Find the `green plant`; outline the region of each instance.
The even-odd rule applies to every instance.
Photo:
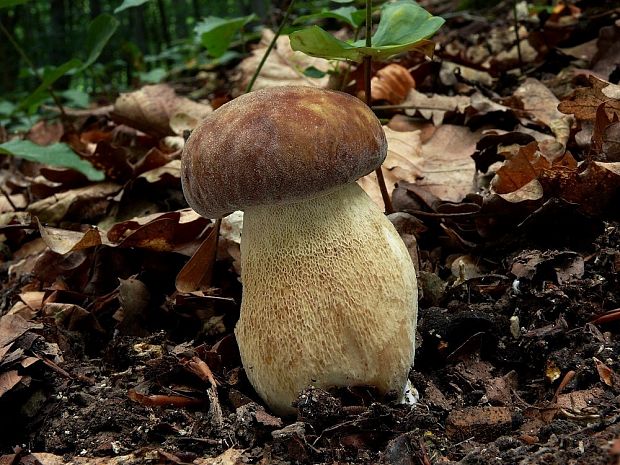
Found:
[[[360,63],[366,56],[376,60],[385,60],[397,54],[413,50],[419,51],[431,57],[435,43],[428,40],[444,23],[443,18],[433,16],[416,3],[410,0],[402,0],[397,2],[385,4],[381,9],[381,18],[376,31],[372,38],[372,46],[368,46],[365,39],[347,42],[336,39],[333,35],[316,25],[295,32],[290,35],[291,47],[312,56],[330,59],[348,60]]]

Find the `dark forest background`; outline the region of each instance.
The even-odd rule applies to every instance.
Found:
[[[206,17],[213,16],[227,18],[255,14],[255,19],[246,26],[244,40],[256,39],[258,25],[273,27],[287,1],[249,0],[150,0],[140,5],[114,13],[123,0],[36,0],[0,10],[0,21],[40,72],[44,72],[46,68],[56,66],[83,53],[84,41],[90,22],[103,13],[111,14],[121,23],[95,64],[79,76],[67,76],[56,84],[54,88],[71,88],[85,94],[113,89],[120,90],[140,84],[162,80],[176,66],[187,68],[208,62],[209,58],[195,31],[195,26]],[[3,34],[0,38],[0,99],[17,100],[21,94],[40,84],[29,66]],[[325,2],[303,2],[300,6],[316,3],[329,3]]]

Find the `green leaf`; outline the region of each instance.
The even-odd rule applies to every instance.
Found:
[[[387,4],[382,7],[381,19],[372,40],[373,47],[365,47],[365,40],[361,40],[351,43],[340,41],[318,26],[314,26],[292,33],[289,37],[293,50],[301,51],[309,55],[329,59],[341,59],[361,62],[367,56],[380,60],[385,60],[396,54],[412,50],[417,50],[430,56],[433,50],[434,43],[426,39],[434,34],[445,22],[442,18],[433,16],[417,4],[409,0],[405,0]]]
[[[23,100],[19,103],[19,108],[24,109],[33,110],[48,96],[48,90],[52,84],[71,70],[79,68],[82,64],[81,60],[75,58],[46,72],[41,83],[38,88]]]
[[[160,68],[155,68],[147,72],[143,72],[139,73],[139,78],[141,82],[146,83],[155,84],[161,82],[167,74],[166,69],[159,67]]]
[[[8,8],[22,4],[26,3],[31,0],[0,0],[0,9]]]
[[[247,16],[227,19],[211,16],[206,18],[196,25],[195,31],[204,47],[206,47],[208,53],[213,57],[217,58],[223,55],[227,50],[233,38],[238,31],[248,23],[256,18],[254,14]]]
[[[81,158],[65,143],[58,143],[47,146],[41,146],[27,140],[12,140],[0,145],[0,153],[25,159],[31,161],[44,164],[75,169],[83,174],[91,181],[102,181],[105,177],[104,173],[98,170],[89,162]]]
[[[346,23],[353,27],[359,27],[365,22],[365,9],[361,9],[359,10],[351,6],[347,6],[345,7],[341,7],[334,10],[327,10],[317,13],[301,16],[295,20],[295,24],[308,21],[327,18],[332,18]]]
[[[373,47],[402,46],[414,43],[432,36],[446,21],[442,18],[434,16],[415,3],[406,0],[384,5],[381,10],[381,19],[375,33],[372,38]]]
[[[66,99],[70,106],[82,108],[88,108],[90,100],[90,95],[82,90],[74,89],[67,89],[59,94],[65,99]]]
[[[12,114],[16,107],[13,103],[5,100],[1,101],[0,102],[0,115],[4,116],[8,116]]]
[[[118,20],[112,16],[104,13],[98,16],[90,23],[84,47],[88,52],[88,57],[80,69],[80,71],[83,70],[93,64],[97,59],[105,46],[120,24]]]
[[[311,67],[306,68],[303,72],[304,75],[311,78],[321,78],[328,74],[327,73],[318,69],[313,66],[309,66]]]
[[[148,2],[150,0],[124,0],[122,4],[114,10],[115,15],[116,14],[120,12],[130,8],[139,6]]]

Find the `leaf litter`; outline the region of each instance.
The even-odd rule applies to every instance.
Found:
[[[580,4],[558,4],[550,14],[517,7],[519,48],[509,7],[503,3],[488,12],[496,20],[455,13],[437,37],[436,61],[426,61],[413,52],[373,66],[373,106],[385,125],[390,150],[383,169],[396,212],[390,215],[416,263],[421,291],[417,361],[410,377],[421,397],[414,409],[379,398],[370,387],[353,387],[328,391],[310,388],[299,395],[297,418],[278,418],[265,409],[245,376],[232,330],[239,315],[241,212],[224,219],[219,227],[188,209],[180,189],[180,157],[184,132],[231,96],[242,93],[265,50],[270,31],[234,69],[217,69],[218,97],[196,103],[167,85],[146,86],[96,110],[72,112],[69,124],[38,122],[25,137],[27,144],[71,150],[71,165],[51,167],[37,162],[36,153],[12,134],[8,145],[30,153],[22,158],[6,156],[0,173],[3,276],[0,313],[0,413],[11,422],[0,422],[0,464],[164,463],[175,464],[300,463],[424,464],[435,463],[611,463],[618,458],[619,416],[620,227],[617,208],[620,190],[620,94],[617,83],[617,25],[613,11]],[[359,95],[361,67],[335,64],[292,51],[288,37],[281,36],[255,88],[292,84],[340,88]],[[383,204],[373,173],[358,182],[379,205]],[[435,15],[455,2],[426,2]],[[97,181],[72,155],[106,177]],[[310,66],[323,74],[313,78],[303,72]]]

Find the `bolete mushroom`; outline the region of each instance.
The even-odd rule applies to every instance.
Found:
[[[243,365],[255,390],[276,414],[294,413],[292,403],[303,388],[357,385],[373,385],[381,392],[396,391],[402,395],[414,357],[414,344],[417,310],[417,288],[415,272],[407,248],[386,216],[354,181],[381,165],[387,153],[387,142],[380,123],[371,110],[359,100],[345,93],[306,87],[280,87],[244,94],[219,108],[200,123],[188,139],[182,157],[182,185],[189,206],[205,217],[216,218],[241,209],[245,211],[241,250],[243,292],[240,317],[235,329]]]

